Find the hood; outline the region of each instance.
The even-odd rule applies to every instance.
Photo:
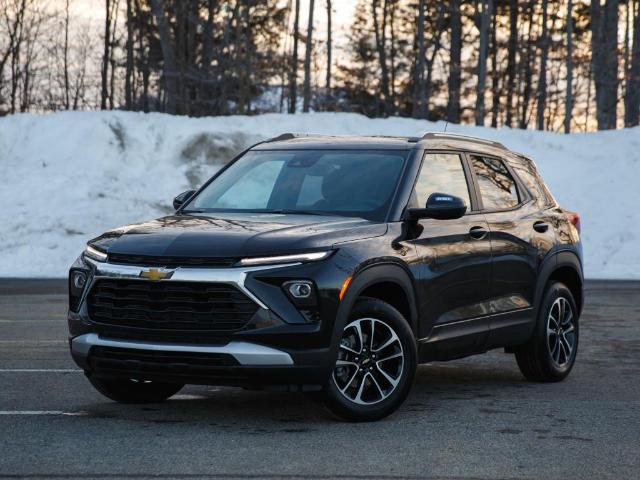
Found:
[[[110,231],[88,242],[101,250],[113,254],[185,257],[189,256],[206,257],[233,257],[275,255],[328,248],[336,244],[384,235],[388,225],[362,219],[332,216],[263,214],[217,214],[209,214],[168,216],[144,223],[130,225]]]

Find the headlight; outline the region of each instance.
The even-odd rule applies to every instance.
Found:
[[[330,250],[329,251],[305,253],[303,254],[297,254],[276,256],[258,257],[247,258],[241,259],[237,264],[241,266],[250,266],[287,263],[309,262],[322,260],[327,258],[334,252]]]
[[[90,258],[99,262],[105,262],[107,259],[107,254],[96,249],[91,246],[88,245],[84,251],[84,255]]]

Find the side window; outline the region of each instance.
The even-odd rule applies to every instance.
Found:
[[[515,206],[519,203],[519,199],[515,181],[512,177],[502,161],[494,158],[483,157],[475,155],[471,155],[472,164],[476,174],[484,210],[499,210],[511,208]]]
[[[523,161],[512,164],[513,167],[517,175],[526,186],[535,198],[535,203],[539,208],[543,209],[554,204],[554,200],[533,164],[527,161]]]
[[[457,196],[463,199],[470,209],[470,199],[468,187],[460,155],[452,153],[427,153],[424,157],[420,172],[415,186],[413,199],[420,207],[424,207],[429,196],[433,193],[437,192],[449,194]]]

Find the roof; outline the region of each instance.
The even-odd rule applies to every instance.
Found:
[[[490,140],[480,138],[450,133],[429,132],[419,137],[387,136],[325,135],[285,133],[260,143],[253,148],[259,150],[286,149],[365,149],[369,148],[374,149],[402,150],[417,149],[452,149],[464,151],[469,150],[485,153],[502,154],[510,152],[503,144]]]

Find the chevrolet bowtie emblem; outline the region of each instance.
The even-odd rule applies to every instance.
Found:
[[[173,275],[174,271],[170,271],[155,269],[144,270],[144,271],[140,272],[139,276],[153,281],[157,281],[165,279],[169,279]]]

